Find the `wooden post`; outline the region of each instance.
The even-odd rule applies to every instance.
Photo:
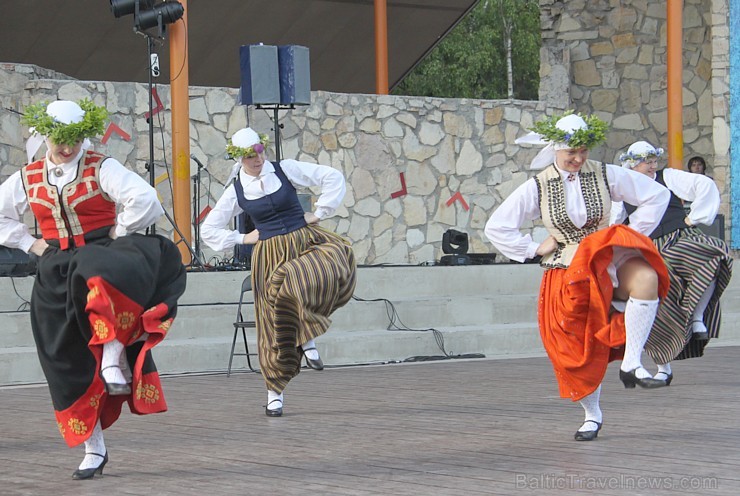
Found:
[[[387,25],[387,4],[386,0],[374,0],[375,10],[375,40],[376,62],[376,94],[386,95],[389,93],[388,60]]]
[[[188,17],[187,0],[179,0],[184,9],[184,14],[181,20],[169,25],[170,49],[170,74],[171,96],[172,153],[173,175],[172,179],[174,220],[176,225],[183,235],[184,239],[178,246],[184,263],[188,265],[191,261],[191,256],[187,246],[192,246],[191,221],[190,161],[189,112],[189,64],[187,46],[187,21]],[[174,238],[176,242],[180,240],[180,236],[175,232]]]
[[[683,169],[683,128],[682,109],[683,105],[682,94],[683,89],[682,78],[683,65],[682,54],[682,44],[683,30],[682,26],[683,0],[667,0],[667,95],[668,163],[668,167]]]

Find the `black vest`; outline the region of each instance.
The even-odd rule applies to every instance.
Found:
[[[295,188],[285,175],[279,163],[273,164],[277,175],[283,185],[275,192],[255,200],[247,200],[244,196],[243,186],[241,184],[239,175],[237,175],[234,184],[236,190],[238,204],[250,217],[259,233],[259,240],[265,240],[277,235],[287,234],[297,230],[307,225],[304,216],[304,211],[301,205]]]
[[[659,224],[649,236],[652,239],[656,239],[680,229],[689,227],[685,222],[686,214],[681,200],[669,189],[671,196],[668,206]],[[663,177],[663,170],[659,170],[656,174],[655,180],[664,187],[666,186]],[[630,215],[638,208],[625,202],[624,205],[628,215]],[[629,225],[629,217],[624,223]]]

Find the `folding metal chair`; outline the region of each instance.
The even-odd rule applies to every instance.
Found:
[[[249,303],[244,301],[246,294],[252,290],[251,281],[251,275],[247,275],[242,284],[235,322],[233,324],[234,328],[234,332],[229,360],[227,372],[227,377],[229,377],[231,372],[233,359],[234,356],[245,356],[247,361],[248,368],[254,372],[259,372],[259,369],[256,369],[252,366],[250,357],[259,355],[256,353],[250,353],[247,341],[246,333],[246,329],[256,329],[256,321],[244,320],[244,315],[243,308]],[[239,331],[241,331],[245,352],[243,353],[235,353],[235,347]]]

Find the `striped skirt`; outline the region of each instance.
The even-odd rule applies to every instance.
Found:
[[[300,345],[325,333],[331,322],[329,315],[349,301],[353,294],[356,282],[356,265],[352,249],[343,238],[318,226],[310,225],[296,231],[256,242],[252,256],[252,282],[255,304],[255,317],[258,335],[259,362],[268,389],[281,394],[290,380],[299,373],[303,354]]]
[[[707,342],[693,339],[691,331],[691,319],[698,302],[712,281],[716,279],[716,287],[704,314],[704,319],[710,338],[718,338],[721,318],[720,298],[731,278],[733,260],[730,255],[728,247],[724,241],[704,234],[696,227],[678,230],[653,241],[664,259],[669,271],[670,287],[667,297],[662,300],[649,338],[645,348],[646,353],[658,364],[666,363],[671,361],[702,356]]]

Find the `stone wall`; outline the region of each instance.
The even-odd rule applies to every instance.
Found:
[[[667,127],[665,47],[666,14],[664,0],[541,0],[543,36],[540,102],[445,99],[312,92],[312,105],[278,113],[282,131],[282,157],[327,164],[344,172],[349,190],[336,216],[321,223],[352,240],[360,264],[419,263],[440,259],[442,233],[451,227],[469,233],[472,253],[487,253],[494,250],[481,233],[488,216],[509,193],[533,174],[525,168],[537,151],[512,144],[542,114],[572,108],[585,113],[597,113],[612,125],[607,144],[594,151],[591,157],[611,162],[634,141],[643,138],[665,148]],[[723,196],[722,211],[729,231],[729,80],[727,10],[729,0],[684,0],[684,157],[704,155]],[[38,100],[91,98],[109,109],[112,121],[131,137],[128,141],[114,133],[105,145],[96,142],[96,149],[111,154],[147,178],[148,144],[148,89],[144,84],[78,81],[32,66],[0,64],[0,96],[4,108],[18,110]],[[192,87],[190,91],[191,150],[207,167],[201,178],[201,207],[215,204],[233,164],[223,156],[227,137],[246,125],[270,134],[274,131],[273,112],[237,105],[237,89]],[[168,85],[156,86],[165,109],[155,115],[155,172],[159,194],[167,210],[171,211],[171,190],[168,178],[171,142]],[[5,110],[0,127],[0,181],[25,161],[22,143],[28,133],[20,127],[17,114]],[[524,226],[539,240],[545,233],[536,226]],[[158,226],[159,231],[173,231],[166,218]],[[207,258],[225,255],[206,251]]]
[[[543,35],[543,50],[549,57],[543,57],[543,70],[546,74],[564,72],[552,54],[564,49],[568,56],[564,63],[570,72],[570,86],[558,86],[559,90],[568,93],[574,109],[586,113],[595,113],[611,124],[608,143],[600,150],[605,160],[612,161],[634,141],[644,139],[667,149],[666,0],[540,0]],[[729,44],[728,15],[729,0],[683,0],[683,85],[684,165],[694,154],[707,158],[709,176],[713,176],[723,196],[721,212],[729,218],[729,89],[728,48]],[[543,80],[540,99],[548,101],[552,86],[551,81]]]
[[[440,259],[442,234],[451,227],[469,233],[472,253],[490,253],[493,249],[483,236],[483,226],[493,209],[530,175],[524,168],[538,150],[516,147],[512,142],[546,111],[541,102],[425,98],[312,92],[312,105],[280,112],[279,119],[282,129],[282,157],[326,164],[342,171],[347,179],[347,195],[336,215],[321,224],[351,239],[360,264],[405,263],[416,264]],[[96,141],[95,149],[114,156],[145,177],[149,154],[148,125],[143,115],[148,111],[148,88],[138,83],[91,82],[28,78],[14,104],[18,109],[42,100],[91,98],[96,104],[108,107],[111,119],[130,139],[113,132],[105,144]],[[246,124],[261,132],[273,133],[272,111],[237,105],[237,89],[192,87],[190,91],[191,151],[207,166],[201,180],[201,207],[215,204],[234,163],[223,156],[227,138]],[[168,86],[160,85],[156,88],[165,110],[155,114],[155,174],[158,191],[167,210],[171,211],[171,192],[167,174],[171,142]],[[16,121],[13,136],[0,147],[9,158],[0,172],[6,177],[25,161],[22,144],[28,134]],[[173,231],[166,218],[158,224],[158,231]],[[275,157],[273,148],[267,156]],[[400,179],[403,173],[405,192]]]

